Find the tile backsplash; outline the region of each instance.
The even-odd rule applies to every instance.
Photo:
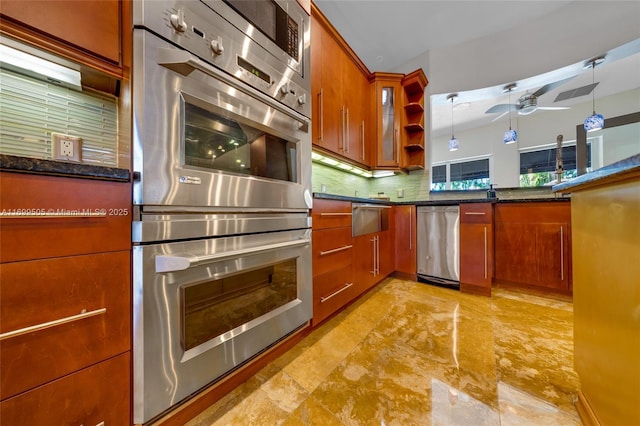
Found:
[[[51,134],[56,133],[82,138],[82,163],[113,167],[118,166],[118,148],[117,123],[118,105],[117,98],[109,95],[88,91],[81,92],[7,70],[3,68],[0,72],[0,153],[17,156],[53,160]]]
[[[419,171],[408,174],[398,174],[394,176],[379,178],[365,178],[348,173],[314,162],[312,166],[312,188],[313,192],[352,197],[368,198],[378,196],[389,197],[390,201],[401,202],[440,200],[481,199],[487,198],[487,190],[464,190],[430,191],[428,171]],[[512,199],[558,198],[564,196],[559,193],[553,193],[551,186],[531,188],[495,188],[498,199],[506,200]],[[398,197],[399,190],[403,193],[404,197]]]
[[[391,201],[412,201],[425,200],[429,198],[429,181],[427,172],[415,172],[406,175],[400,174],[393,176],[381,178],[365,178],[348,173],[314,162],[312,166],[312,188],[314,192],[353,197],[367,198],[380,195],[389,197]],[[403,192],[404,197],[398,197],[398,191]]]

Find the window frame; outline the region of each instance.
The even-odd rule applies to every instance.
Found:
[[[468,189],[488,189],[493,175],[494,175],[493,164],[493,155],[484,155],[480,156],[470,157],[433,163],[431,166],[430,174],[431,178],[430,185],[430,191],[466,190],[463,189],[452,188],[451,173],[451,164],[457,164],[466,163],[483,160],[488,160],[488,178],[482,178],[488,180],[482,186]],[[433,167],[444,166],[446,167],[446,181],[444,187],[436,188],[434,187],[433,176]],[[463,181],[454,181],[457,182],[465,182]]]

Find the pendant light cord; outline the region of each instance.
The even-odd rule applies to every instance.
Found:
[[[509,130],[512,130],[511,114],[511,110],[510,95],[512,89],[510,88],[509,87],[508,94],[508,99],[509,117]]]
[[[452,130],[452,134],[451,139],[454,139],[454,118],[453,107],[454,97],[451,98],[452,105],[451,109],[452,113],[451,112],[452,118],[451,126]]]
[[[595,108],[595,86],[592,91],[592,101],[593,115],[597,114],[596,113]],[[595,84],[595,60],[596,59],[592,60],[592,84]]]

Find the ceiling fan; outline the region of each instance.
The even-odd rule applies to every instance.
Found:
[[[537,105],[538,96],[539,97],[546,93],[563,84],[574,77],[574,76],[568,78],[544,85],[533,93],[529,93],[521,96],[515,104],[497,104],[485,111],[486,114],[502,113],[491,121],[495,121],[512,111],[516,111],[520,115],[528,115],[538,110],[561,110],[570,109],[570,107],[545,107]],[[513,91],[517,87],[516,83],[512,83],[505,86],[503,90],[505,93]]]

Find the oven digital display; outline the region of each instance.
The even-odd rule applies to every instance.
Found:
[[[269,75],[253,65],[238,55],[237,60],[238,65],[246,70],[252,74],[258,77],[269,84],[271,84],[271,79],[270,75]]]

